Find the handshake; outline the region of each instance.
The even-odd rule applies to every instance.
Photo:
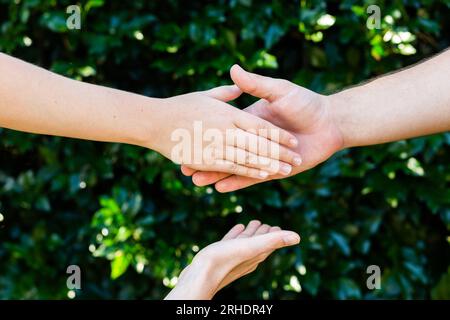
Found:
[[[269,78],[248,72],[236,65],[231,68],[231,77],[236,86],[212,89],[207,94],[224,102],[235,98],[244,92],[260,99],[244,110],[250,115],[245,117],[239,110],[229,108],[229,114],[221,118],[223,123],[227,123],[227,116],[234,118],[234,123],[241,121],[247,125],[242,127],[246,131],[252,128],[264,128],[280,133],[277,135],[259,135],[260,143],[273,147],[277,150],[269,160],[264,162],[241,161],[236,163],[228,162],[229,166],[221,167],[214,171],[214,167],[207,166],[202,168],[198,166],[185,164],[180,168],[184,174],[192,177],[193,182],[200,187],[214,183],[218,192],[230,192],[268,180],[284,178],[312,168],[326,160],[336,152],[344,148],[377,144],[448,131],[450,127],[450,77],[450,51],[446,51],[436,57],[416,66],[328,96],[319,94],[285,80]],[[267,148],[256,148],[257,152],[240,158],[248,161],[263,156]],[[272,136],[280,137],[279,141],[265,141]],[[269,166],[261,165],[268,162]]]
[[[330,96],[321,95],[285,80],[266,77],[245,71],[235,64],[230,71],[231,77],[235,85],[215,88],[208,91],[169,98],[178,101],[191,101],[192,107],[187,110],[200,110],[201,106],[192,106],[200,103],[200,96],[205,96],[202,126],[207,131],[195,133],[195,127],[193,136],[203,136],[201,143],[192,139],[188,133],[175,132],[172,136],[172,140],[182,137],[181,142],[172,147],[170,158],[182,165],[181,170],[186,176],[191,176],[196,185],[203,186],[216,183],[216,189],[220,192],[234,191],[264,181],[291,176],[316,166],[344,147],[344,138],[336,108],[331,108]],[[243,111],[234,108],[225,102],[238,98],[243,92],[260,99]],[[212,142],[205,147],[204,142]]]

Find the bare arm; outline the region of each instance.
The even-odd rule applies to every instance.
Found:
[[[109,88],[89,84],[69,79],[0,53],[0,126],[8,128],[27,132],[101,141],[126,143],[140,145],[144,144],[153,145],[151,127],[143,121],[143,113],[150,109],[154,109],[158,103],[158,99],[153,99]]]
[[[382,77],[363,85],[346,90],[330,96],[330,107],[335,114],[335,118],[342,133],[345,147],[360,146],[376,144],[442,132],[450,130],[450,51],[446,51],[436,57],[412,67],[396,73]]]

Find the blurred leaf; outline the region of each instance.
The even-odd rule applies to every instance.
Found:
[[[112,279],[116,279],[122,275],[124,273],[125,273],[131,261],[131,259],[126,255],[122,253],[116,255],[113,261],[112,259],[111,266],[111,277]]]

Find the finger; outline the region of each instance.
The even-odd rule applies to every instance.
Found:
[[[233,81],[243,92],[247,93],[256,97],[265,99],[270,102],[272,102],[286,94],[292,89],[293,84],[286,80],[267,77],[252,73],[248,72],[243,69],[238,65],[233,65],[230,70],[230,75]]]
[[[279,145],[279,144],[264,137],[257,135],[257,131],[252,130],[248,131],[239,128],[239,129],[234,130],[229,134],[227,134],[227,144],[234,146],[265,158],[266,159],[273,159],[278,161],[277,166],[270,171],[272,174],[278,172],[285,175],[288,175],[292,169],[290,165],[301,165],[301,158],[298,154],[287,148]],[[280,161],[282,161],[286,164],[283,167],[278,165],[281,165]],[[272,165],[276,164],[272,161]]]
[[[194,175],[197,171],[184,165],[182,165],[181,168],[181,172],[186,176],[190,176]]]
[[[266,224],[263,224],[256,230],[255,235],[258,235],[268,233],[271,227],[270,226]]]
[[[224,240],[228,240],[236,238],[237,236],[245,230],[245,226],[242,224],[238,224],[236,225],[228,231],[228,233],[222,238],[222,242]]]
[[[200,187],[216,183],[218,181],[227,177],[231,176],[230,174],[221,172],[208,172],[198,171],[193,174],[192,179],[192,180],[195,185]]]
[[[244,109],[244,111],[249,113],[262,119],[268,121],[274,118],[270,114],[268,106],[271,104],[266,101],[267,100],[261,99]],[[290,163],[294,165],[300,165],[302,161],[301,157],[297,158],[298,154],[283,146],[280,146],[280,160]],[[279,125],[274,123],[272,124]]]
[[[212,98],[213,98],[226,102],[237,99],[242,93],[242,91],[235,85],[229,85],[225,86],[222,86],[210,89],[203,92],[206,95]]]
[[[238,176],[250,177],[250,178],[262,180],[262,179],[266,179],[269,175],[267,171],[254,168],[238,164],[233,161],[228,160],[224,159],[218,159],[212,163],[199,166],[200,167],[192,166],[196,169],[206,171],[220,172],[237,175]]]
[[[241,129],[272,141],[278,144],[284,145],[288,147],[294,148],[298,145],[298,141],[296,137],[289,132],[274,125],[270,122],[260,118],[248,113],[244,113],[235,120],[235,124]]]
[[[268,111],[267,107],[271,104],[270,103],[264,99],[261,99],[243,109],[243,111],[247,112],[256,116],[263,119],[267,120],[268,119],[270,115],[267,113]]]
[[[300,242],[300,236],[296,233],[292,231],[285,231],[281,230],[283,231],[278,231],[264,234],[252,237],[248,240],[250,249],[257,253],[269,252],[269,251],[278,249],[283,247],[295,245]]]
[[[232,146],[226,146],[225,148],[224,159],[248,167],[254,168],[265,171],[269,174],[273,175],[278,173],[286,176],[290,174],[292,170],[292,165],[273,159],[262,156],[259,156],[251,152]]]
[[[195,185],[200,186],[204,186],[216,183],[219,181],[231,176],[232,175],[223,172],[197,171],[192,176],[193,181]],[[268,104],[267,101],[260,100],[243,110],[247,111],[245,112],[250,112],[254,115],[259,116],[263,116],[264,106]],[[243,184],[242,187],[236,186],[231,181],[229,188],[236,188],[235,190],[246,187],[251,185],[249,184],[247,185]],[[224,189],[220,192],[228,192],[227,185],[229,184],[227,183],[224,185],[219,185],[219,189]],[[289,159],[280,159],[287,162],[292,163]],[[186,172],[188,176],[191,175],[190,172]],[[238,179],[239,181],[245,179]],[[252,181],[252,179],[249,180]]]
[[[253,235],[259,227],[261,224],[261,222],[257,220],[253,220],[249,222],[246,228],[242,233],[237,236],[238,240],[240,238],[247,238],[253,236]]]
[[[230,192],[245,188],[259,183],[270,179],[263,180],[259,179],[255,179],[239,176],[233,175],[218,181],[215,185],[215,187],[218,192],[223,193]]]
[[[281,230],[281,228],[277,226],[274,226],[270,227],[269,233],[270,232],[282,231]]]

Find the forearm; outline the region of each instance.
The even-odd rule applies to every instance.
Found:
[[[101,141],[126,143],[141,145],[148,142],[153,129],[159,121],[145,114],[152,113],[157,104],[158,100],[122,91],[81,82],[69,79],[0,53],[0,126],[8,128],[27,132]],[[149,119],[154,119],[151,124]]]
[[[432,59],[411,68],[375,80],[369,83],[340,92],[329,97],[331,111],[334,115],[344,139],[344,147],[371,145],[431,134],[450,130],[450,51],[446,51]]]

